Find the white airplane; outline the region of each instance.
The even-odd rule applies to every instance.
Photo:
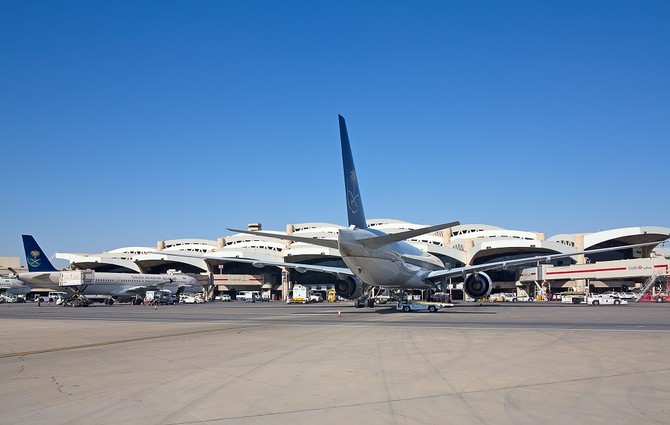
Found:
[[[0,294],[24,295],[29,293],[31,291],[31,287],[25,284],[20,280],[14,277],[6,277],[4,276],[0,278]]]
[[[107,297],[105,303],[112,303],[113,297],[141,297],[149,290],[159,290],[168,291],[177,296],[186,289],[190,292],[201,292],[203,287],[194,277],[183,275],[95,272],[93,283],[78,289],[80,294],[98,298],[102,296]],[[24,248],[29,272],[15,274],[19,279],[28,285],[58,290],[63,290],[67,288],[59,285],[61,274],[51,263],[35,240],[31,235],[22,235]]]
[[[257,267],[274,266],[292,268],[299,272],[314,271],[333,274],[339,279],[335,286],[336,294],[344,298],[365,300],[366,287],[382,287],[392,289],[439,289],[440,282],[450,278],[464,277],[463,290],[469,296],[476,299],[488,296],[492,289],[492,281],[485,271],[505,268],[518,265],[552,261],[556,259],[588,253],[595,253],[658,244],[650,243],[574,252],[570,254],[554,254],[447,269],[440,259],[409,244],[406,240],[424,234],[431,233],[457,225],[458,221],[392,234],[387,234],[367,226],[345,120],[340,114],[339,124],[349,228],[339,230],[337,240],[301,237],[256,231],[229,229],[230,231],[322,246],[338,249],[347,268],[235,258],[231,261],[250,263]],[[226,258],[207,255],[206,258],[222,260]],[[368,305],[374,305],[369,298]]]

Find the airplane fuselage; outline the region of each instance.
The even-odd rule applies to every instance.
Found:
[[[16,295],[21,295],[28,294],[31,289],[29,286],[24,284],[21,280],[14,278],[0,278],[0,292],[5,294],[5,292]]]
[[[190,292],[202,292],[202,285],[192,276],[162,274],[158,275],[142,274],[108,273],[95,273],[94,282],[86,287],[82,292],[85,295],[104,295],[111,296],[130,295],[141,292],[138,288],[143,287],[154,287],[176,293],[181,287],[185,287]],[[59,284],[61,272],[28,272],[19,274],[19,279],[29,285],[36,287],[62,290],[68,288]]]
[[[368,229],[341,229],[338,236],[339,251],[345,263],[351,271],[365,283],[369,285],[401,289],[419,289],[432,287],[423,279],[430,271],[444,269],[444,263],[438,258],[421,250],[406,242],[397,242],[378,248],[370,248],[362,244],[359,240],[386,235],[382,231],[366,228]]]

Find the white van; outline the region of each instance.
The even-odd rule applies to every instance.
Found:
[[[68,298],[68,294],[66,292],[54,291],[48,293],[48,297],[45,299],[49,302],[55,302],[59,304],[63,302]]]
[[[236,300],[241,300],[247,302],[254,302],[258,299],[260,299],[260,295],[259,291],[239,291],[236,296]]]

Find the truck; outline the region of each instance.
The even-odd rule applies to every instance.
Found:
[[[260,292],[258,291],[239,291],[236,295],[236,300],[241,300],[247,302],[255,302],[256,300],[260,300]]]
[[[147,304],[150,305],[175,305],[178,301],[176,297],[167,291],[146,291],[145,295]]]
[[[302,285],[296,284],[293,289],[286,301],[287,304],[295,303],[299,303],[306,304],[309,302],[308,292],[306,287]]]

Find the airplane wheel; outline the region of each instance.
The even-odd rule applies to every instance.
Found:
[[[373,298],[369,298],[367,301],[367,306],[370,308],[374,308],[375,304],[374,300]]]
[[[412,309],[408,306],[404,306],[403,309],[404,312],[410,312],[411,310]]]
[[[109,305],[113,305],[114,303],[114,299],[111,299],[110,297],[109,301]]]

